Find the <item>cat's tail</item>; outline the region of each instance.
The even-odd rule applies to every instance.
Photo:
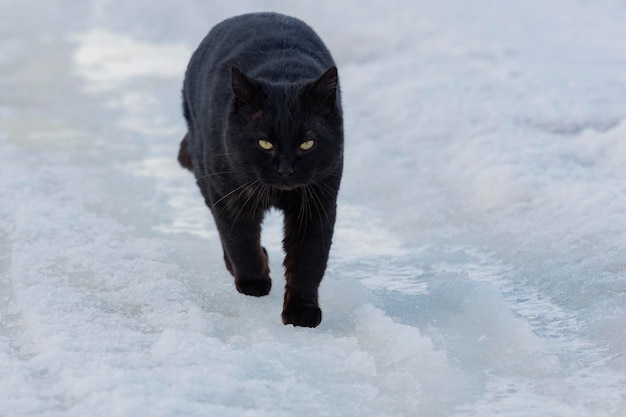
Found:
[[[180,144],[180,147],[178,155],[178,161],[182,167],[186,168],[191,171],[193,171],[192,159],[188,149],[188,141],[189,133],[186,133]]]

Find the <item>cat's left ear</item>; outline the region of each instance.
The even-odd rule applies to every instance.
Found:
[[[231,69],[231,73],[232,87],[235,98],[235,105],[250,105],[256,109],[260,109],[265,95],[258,83],[248,78],[237,68],[233,66]]]
[[[338,74],[336,66],[332,66],[327,71],[311,84],[306,93],[310,97],[314,98],[317,102],[323,103],[329,106],[333,106],[336,104],[338,83]]]

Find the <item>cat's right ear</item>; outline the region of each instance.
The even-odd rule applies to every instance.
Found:
[[[332,66],[323,74],[311,84],[307,90],[307,95],[315,99],[318,103],[322,103],[329,106],[335,106],[337,98],[338,80],[338,74],[336,66]]]
[[[247,105],[251,106],[257,110],[260,110],[265,94],[262,90],[259,84],[249,79],[236,67],[232,67],[231,70],[232,88],[235,98],[235,105],[238,107],[242,107]]]

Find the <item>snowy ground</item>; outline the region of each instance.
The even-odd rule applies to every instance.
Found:
[[[0,1],[0,416],[568,416],[626,416],[626,6],[623,0],[475,1],[188,1],[60,1]],[[212,25],[231,15],[254,10],[277,10],[309,21],[327,43],[339,64],[346,118],[346,169],[335,244],[321,292],[324,321],[316,330],[285,327],[280,323],[281,287],[280,215],[274,213],[267,222],[263,241],[270,253],[276,289],[262,300],[238,295],[221,259],[218,238],[191,176],[176,165],[177,144],[185,131],[178,98],[184,69],[191,52]]]

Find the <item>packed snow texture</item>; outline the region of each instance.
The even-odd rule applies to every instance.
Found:
[[[310,1],[59,1],[7,0],[0,5],[0,416],[551,416],[626,417],[626,6],[623,0],[572,1]],[[273,212],[266,221],[263,240],[270,254],[275,290],[260,300],[238,294],[223,264],[218,235],[190,174],[178,167],[174,156],[185,129],[180,107],[180,87],[189,56],[212,25],[235,14],[270,9],[299,17],[313,26],[327,44],[339,65],[346,123],[346,164],[335,242],[321,292],[324,321],[316,330],[282,326],[281,215]]]

